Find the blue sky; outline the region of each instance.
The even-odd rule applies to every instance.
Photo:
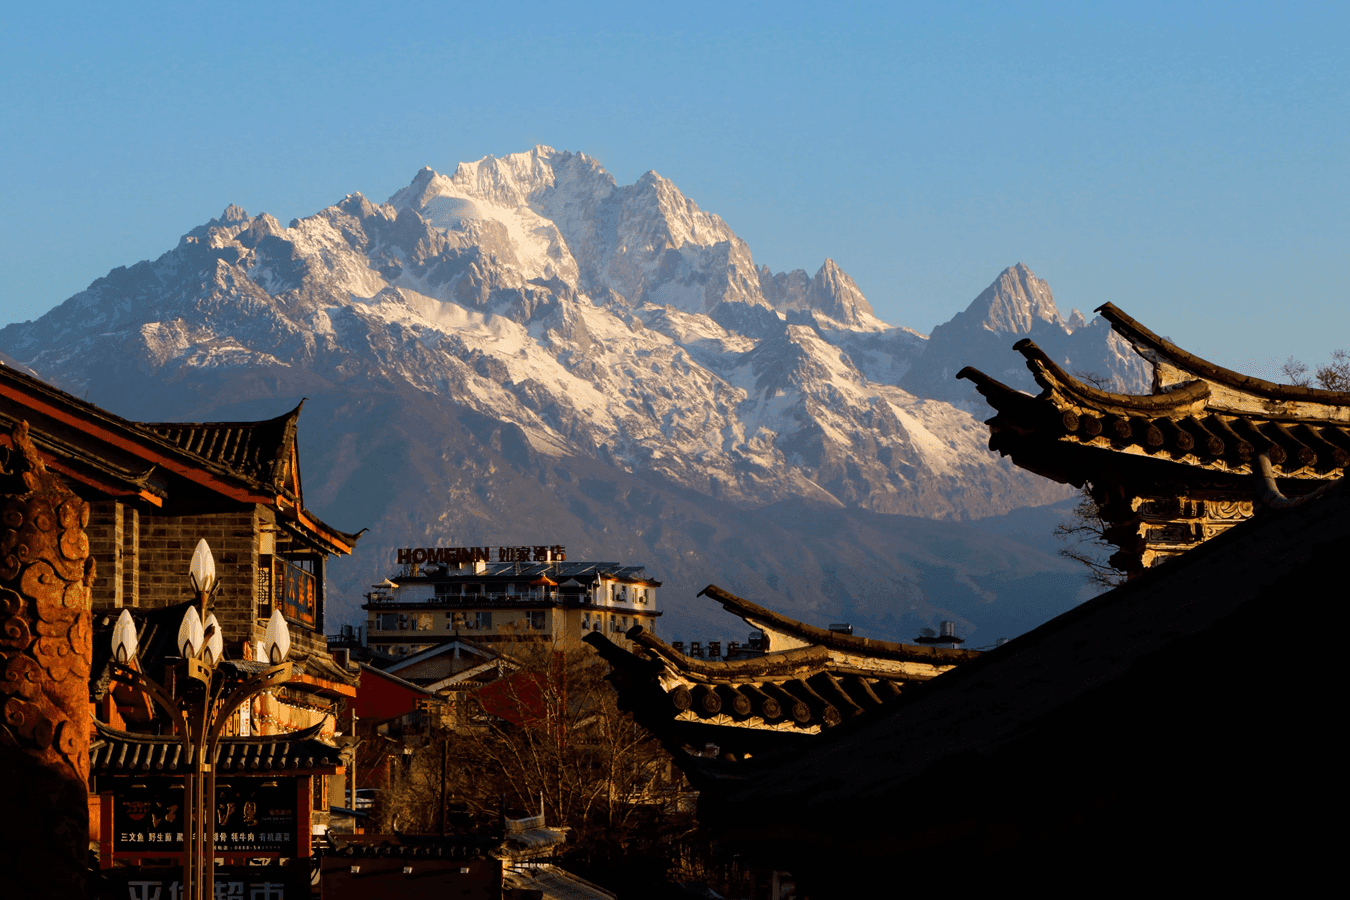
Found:
[[[1050,283],[1063,312],[1111,301],[1184,346],[1225,364],[1267,376],[1290,353],[1315,363],[1350,341],[1350,306],[1343,263],[1350,234],[1350,15],[1345,4],[1144,3],[1096,4],[711,4],[407,3],[383,10],[370,3],[234,3],[202,8],[187,4],[7,6],[0,18],[0,324],[36,317],[113,267],[157,256],[230,203],[289,222],[358,191],[383,201],[425,165],[447,172],[459,161],[520,151],[539,143],[591,154],[624,184],[653,168],[729,223],[771,269],[816,268],[829,255],[853,276],[884,320],[928,331],[966,305],[1005,266],[1022,261]]]

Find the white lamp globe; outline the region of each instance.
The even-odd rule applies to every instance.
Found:
[[[195,606],[189,605],[181,623],[178,635],[177,645],[185,658],[195,658],[201,650],[204,640],[204,629],[199,615]]]
[[[136,656],[138,641],[135,624],[128,610],[123,608],[114,626],[112,633],[112,643],[114,659],[119,664],[126,665]]]
[[[209,594],[216,581],[216,571],[213,555],[205,539],[200,539],[194,551],[190,564],[189,577],[195,591]]]
[[[284,618],[279,610],[274,609],[272,613],[265,631],[263,642],[269,665],[278,665],[285,660],[289,652],[290,640],[288,627]]]
[[[223,654],[223,638],[221,628],[215,615],[211,612],[206,619],[206,631],[212,632],[205,640],[206,644],[205,651],[207,655],[206,661],[211,664],[219,662]]]

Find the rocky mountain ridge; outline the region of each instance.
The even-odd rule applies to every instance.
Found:
[[[1146,376],[1142,361],[1123,355],[1106,328],[1061,320],[1048,287],[1020,265],[1006,271],[962,313],[927,336],[880,322],[854,281],[828,258],[814,275],[757,268],[744,241],[653,171],[622,187],[591,157],[541,148],[460,165],[449,178],[426,168],[382,205],[356,194],[290,225],[231,206],[156,260],[116,269],[38,320],[0,329],[0,350],[63,387],[133,419],[261,418],[303,395],[326,411],[307,471],[312,506],[341,527],[376,526],[362,543],[360,573],[342,586],[351,603],[362,581],[383,574],[382,553],[413,539],[454,544],[520,541],[522,533],[568,533],[575,550],[603,558],[648,558],[694,584],[718,558],[725,562],[706,579],[779,603],[789,612],[878,601],[877,578],[892,584],[906,566],[877,536],[906,516],[968,521],[1060,499],[1066,492],[991,455],[969,391],[945,372],[973,363],[1021,385],[1030,381],[1009,345],[1027,333],[1074,368],[1086,366],[1137,390]],[[815,537],[812,519],[838,509],[868,551],[856,564],[876,574],[826,578],[830,563],[856,553],[831,538],[818,551],[820,570],[794,585],[771,585],[813,553],[791,546]],[[796,510],[797,525],[755,518],[770,509]]]

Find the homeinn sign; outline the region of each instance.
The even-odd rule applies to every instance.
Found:
[[[397,550],[397,564],[402,565],[459,565],[493,561],[493,547],[442,547],[438,548],[401,548]],[[562,562],[566,560],[565,548],[561,545],[536,545],[526,546],[496,547],[496,562]]]

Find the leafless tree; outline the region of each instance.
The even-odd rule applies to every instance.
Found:
[[[1310,377],[1308,365],[1290,356],[1281,367],[1281,373],[1289,384],[1310,387],[1315,384],[1322,389],[1338,391],[1350,391],[1350,353],[1344,350],[1334,350],[1329,364],[1317,366]]]
[[[566,652],[545,647],[533,650],[522,644],[511,654],[515,670],[470,697],[414,753],[414,760],[386,800],[385,808],[397,810],[400,831],[437,831],[442,803],[465,811],[479,828],[495,824],[503,807],[517,815],[538,814],[542,802],[547,824],[571,827],[574,848],[587,856],[621,850],[632,841],[655,836],[666,827],[682,827],[669,815],[679,778],[667,752],[631,716],[618,709],[616,694],[604,677],[608,668],[590,648]]]
[[[1105,537],[1107,524],[1102,518],[1099,505],[1093,497],[1090,482],[1082,488],[1079,501],[1069,519],[1055,526],[1053,534],[1062,545],[1058,552],[1062,557],[1078,562],[1087,568],[1089,582],[1104,589],[1109,589],[1125,582],[1127,574],[1109,563],[1110,554],[1116,548]]]
[[[1104,391],[1110,391],[1114,386],[1114,378],[1091,370],[1076,370],[1071,374],[1079,380]]]

